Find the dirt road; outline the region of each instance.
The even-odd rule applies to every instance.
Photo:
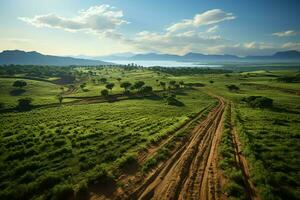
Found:
[[[176,150],[173,155],[150,175],[148,177],[140,187],[133,192],[129,199],[155,199],[159,200],[182,199],[219,199],[220,194],[218,184],[217,168],[216,164],[217,154],[217,145],[220,139],[222,123],[221,122],[225,106],[224,100],[219,97],[219,103],[208,116],[205,120],[195,127],[189,140],[189,141]]]

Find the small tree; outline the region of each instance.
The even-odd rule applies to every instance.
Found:
[[[162,90],[166,90],[166,83],[164,82],[160,82],[160,86],[164,89]]]
[[[132,84],[129,82],[127,81],[120,84],[121,89],[122,88],[124,88],[124,91],[127,92],[131,86]]]
[[[119,77],[120,78],[117,78],[118,83],[119,82],[123,79]]]
[[[212,80],[210,80],[209,83],[213,84],[215,82]]]
[[[144,95],[152,93],[153,89],[151,86],[145,86],[141,88],[140,92]]]
[[[22,80],[18,80],[14,82],[13,85],[15,87],[19,87],[20,89],[28,84],[24,81]]]
[[[80,88],[84,91],[85,86],[86,88],[86,83],[82,83],[81,85],[80,83]]]
[[[145,84],[145,82],[143,81],[138,81],[134,83],[134,88],[140,91],[140,90]]]
[[[110,90],[112,91],[113,88],[115,84],[113,83],[108,83],[108,85],[107,83],[105,87]]]
[[[105,78],[100,78],[100,82],[102,83],[106,83],[107,81],[107,79]]]
[[[174,88],[176,83],[177,82],[173,80],[169,82],[169,84],[170,88]]]
[[[18,100],[18,109],[23,110],[29,110],[32,106],[32,99],[27,97],[28,98],[23,98]]]
[[[239,89],[240,88],[235,85],[226,85],[226,87],[227,87],[229,91],[238,91]]]
[[[101,94],[103,97],[107,97],[109,93],[107,89],[103,89],[102,91],[101,89]]]

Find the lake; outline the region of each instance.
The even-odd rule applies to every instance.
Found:
[[[125,65],[134,63],[135,64],[140,65],[146,67],[156,66],[169,67],[222,67],[222,65],[217,65],[201,63],[193,62],[186,62],[168,61],[160,61],[150,60],[152,61],[142,60],[104,60],[107,62],[111,62],[113,63]]]

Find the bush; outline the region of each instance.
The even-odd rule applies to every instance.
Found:
[[[102,91],[101,89],[101,95],[105,97],[107,97],[109,93],[107,89],[103,89]]]
[[[78,199],[86,197],[88,194],[88,186],[86,181],[83,181],[79,183],[78,188],[76,192],[76,199]]]
[[[184,103],[178,100],[174,97],[171,96],[166,98],[168,106],[169,105],[180,106],[184,106]]]
[[[256,96],[248,96],[250,97],[246,97],[241,100],[245,102],[248,104],[248,105],[254,108],[265,108],[272,107],[273,105],[273,99],[267,98],[268,97]]]
[[[235,183],[233,183],[228,185],[227,185],[225,189],[224,189],[226,194],[229,196],[238,197],[241,199],[245,199],[241,197],[244,197],[245,193],[243,187],[242,187],[239,185]]]
[[[19,110],[30,110],[32,106],[32,99],[30,98],[21,98],[23,99],[19,99],[18,102],[18,106],[17,106]]]
[[[238,91],[239,89],[240,88],[235,85],[226,85],[226,87],[227,87],[229,91]]]
[[[21,88],[27,85],[28,84],[24,81],[22,80],[18,80],[14,82],[13,85],[14,87],[18,87]]]
[[[58,184],[60,185],[56,185],[53,189],[52,200],[62,200],[71,199],[69,198],[73,197],[74,193],[72,186],[69,184]]]

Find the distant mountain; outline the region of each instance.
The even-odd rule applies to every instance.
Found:
[[[291,50],[292,51],[288,51],[278,52],[270,56],[248,56],[243,59],[248,60],[253,60],[270,61],[276,61],[280,60],[287,61],[300,61],[300,53],[299,51]]]
[[[195,53],[191,52],[186,54],[182,56],[179,55],[165,54],[150,53],[146,54],[138,54],[129,58],[129,60],[163,60],[184,61],[281,61],[279,60],[286,61],[300,61],[300,52],[296,51],[286,51],[282,52],[278,52],[272,55],[268,56],[253,56],[239,57],[235,55],[207,55],[199,53]]]
[[[200,60],[224,60],[222,61],[228,60],[232,60],[241,59],[237,56],[233,55],[206,55],[198,53],[189,53],[182,56],[182,59],[187,60],[191,60],[195,61]]]
[[[98,60],[83,59],[68,57],[45,55],[39,53],[35,51],[28,52],[17,50],[8,50],[0,53],[0,65],[6,64],[10,64],[31,65],[41,65],[62,66],[76,65],[91,66],[100,65],[111,64],[106,62]]]
[[[300,57],[300,52],[298,51],[292,50],[290,51],[278,52],[273,55],[273,58],[284,59],[299,59]]]
[[[130,59],[135,60],[180,60],[181,58],[182,57],[178,55],[166,54],[149,53],[147,54],[138,54],[131,57]]]

